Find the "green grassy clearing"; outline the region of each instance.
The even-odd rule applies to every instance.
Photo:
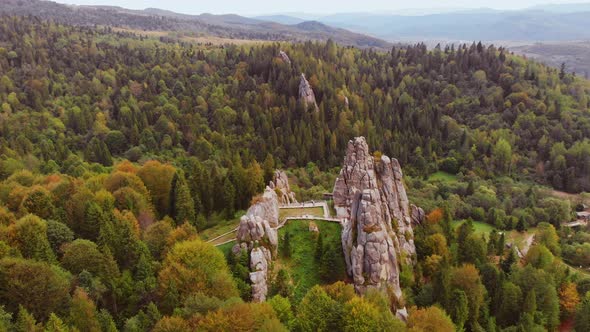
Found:
[[[473,221],[473,226],[476,234],[489,234],[494,228],[494,227],[488,224],[483,222]],[[457,228],[465,222],[465,220],[456,220],[452,222],[452,224],[453,228]]]
[[[304,220],[298,221],[292,220],[279,230],[280,243],[284,243],[282,239],[288,231],[290,235],[291,256],[289,258],[279,257],[276,262],[275,266],[277,269],[284,268],[289,272],[293,281],[295,303],[299,302],[311,287],[315,285],[324,283],[320,277],[320,264],[315,258],[315,254],[317,239],[317,235],[309,231],[309,220]],[[341,230],[341,226],[335,223],[323,221],[314,221],[318,227],[320,232],[320,236],[324,236],[323,241],[324,247],[329,246],[336,246],[341,249],[341,242],[340,238]],[[341,271],[333,271],[334,275],[334,280],[344,280],[346,277],[345,265],[343,256],[340,256],[339,266],[342,266]]]
[[[298,208],[280,209],[279,214],[279,218],[282,219],[288,217],[299,217],[305,215],[309,215],[314,216],[323,217],[324,213],[323,208],[321,207],[310,207],[308,208]]]
[[[432,174],[428,179],[430,181],[435,181],[439,180],[445,182],[450,182],[457,181],[457,176],[446,172],[440,171],[437,172]]]
[[[533,227],[528,229],[522,233],[515,230],[507,231],[505,237],[506,243],[513,243],[521,249],[525,246],[527,238],[531,235],[535,233],[537,229]],[[473,221],[473,225],[475,230],[475,233],[479,235],[483,234],[487,236],[495,227],[483,222]],[[466,220],[462,220],[458,221],[453,221],[452,225],[455,229],[459,227]]]
[[[217,248],[223,253],[226,258],[228,254],[229,254],[232,248],[236,243],[237,242],[233,241],[216,247]]]
[[[208,228],[200,232],[199,235],[202,240],[207,241],[230,231],[238,227],[239,223],[239,218],[235,218],[237,219],[227,220],[223,221],[216,225],[210,228]]]

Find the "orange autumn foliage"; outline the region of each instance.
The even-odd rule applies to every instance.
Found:
[[[560,305],[562,312],[569,316],[575,313],[578,306],[580,302],[580,297],[575,284],[571,282],[568,282],[563,284],[559,291]]]
[[[115,165],[115,170],[126,173],[130,173],[134,174],[137,173],[137,167],[127,160],[125,160]]]
[[[436,224],[440,222],[442,220],[443,216],[443,211],[441,208],[437,208],[428,214],[426,218],[428,223],[431,224]]]

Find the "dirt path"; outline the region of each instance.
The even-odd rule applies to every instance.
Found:
[[[521,254],[522,252],[523,256],[526,256],[528,252],[534,241],[535,234],[531,234],[531,235],[527,237],[524,247],[521,250]]]

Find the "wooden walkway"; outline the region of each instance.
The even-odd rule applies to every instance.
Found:
[[[286,218],[278,225],[277,230],[283,227],[288,221],[299,220],[314,220],[332,222],[342,224],[343,220],[336,218],[329,218],[331,217],[325,218],[315,216],[303,215],[305,216],[288,217]]]
[[[325,216],[322,217],[310,215],[294,216],[287,217],[282,219],[279,224],[275,229],[277,230],[285,226],[286,223],[290,221],[301,220],[314,220],[332,222],[342,224],[343,220],[338,218],[334,218],[330,216],[329,208],[326,201],[314,201],[310,202],[306,202],[279,206],[279,209],[298,209],[309,208],[322,207]],[[235,234],[231,239],[218,243],[213,243],[216,241],[234,233],[237,233],[238,227],[207,241],[208,243],[212,243],[216,246],[220,246],[229,243],[236,241]]]
[[[312,202],[307,202],[291,204],[287,205],[281,205],[280,204],[279,209],[294,209],[311,208],[322,207],[324,216],[324,218],[330,218],[330,213],[328,205],[326,201],[310,201]]]
[[[584,219],[580,219],[575,221],[562,224],[562,226],[571,228],[581,226],[585,226],[589,223]]]

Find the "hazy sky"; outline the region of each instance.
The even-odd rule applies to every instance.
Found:
[[[71,0],[53,0],[62,3],[92,5],[115,5],[127,8],[140,9],[151,7],[172,10],[178,12],[190,14],[211,13],[217,14],[224,13],[235,13],[243,15],[250,15],[274,13],[297,12],[325,14],[326,13],[359,12],[394,11],[404,9],[437,8],[447,9],[452,8],[479,8],[484,7],[498,9],[516,9],[528,7],[540,4],[557,3],[571,3],[582,2],[583,0],[456,0],[449,1],[431,0],[415,0],[411,1],[389,0],[192,0]]]

